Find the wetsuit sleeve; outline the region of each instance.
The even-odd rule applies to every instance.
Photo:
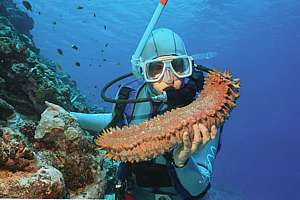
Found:
[[[219,129],[216,138],[208,142],[203,149],[199,150],[192,155],[185,166],[182,168],[176,168],[176,173],[179,180],[182,186],[193,196],[197,196],[201,194],[208,186],[212,177],[213,161],[216,155],[220,137],[220,131]]]
[[[98,132],[108,125],[111,122],[112,118],[112,113],[91,114],[82,113],[70,112],[71,116],[75,118],[78,122],[81,128],[89,131]]]

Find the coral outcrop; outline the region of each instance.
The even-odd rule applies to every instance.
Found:
[[[0,165],[2,169],[6,169],[14,172],[15,171],[21,170],[26,171],[34,171],[35,167],[35,160],[33,152],[30,148],[26,147],[26,146],[22,141],[20,136],[16,137],[16,134],[12,134],[13,132],[12,130],[7,128],[3,128],[2,130],[1,128],[0,149]]]
[[[38,159],[32,150],[27,144],[23,142],[22,136],[8,128],[2,128],[0,134],[0,198],[59,198],[64,196],[65,188],[63,177],[60,171],[51,166],[43,165],[45,166],[38,165]]]
[[[17,172],[13,173],[9,171],[0,170],[0,178],[1,182],[0,187],[0,198],[24,198],[29,199],[36,198],[40,199],[49,198],[53,199],[56,198],[60,198],[64,197],[65,188],[62,175],[58,170],[50,166],[49,166],[38,169],[36,172]]]
[[[182,144],[182,136],[185,131],[193,132],[192,129],[193,124],[197,123],[201,123],[208,127],[214,125],[218,126],[223,123],[225,119],[229,117],[230,111],[236,106],[235,102],[239,96],[239,79],[233,79],[229,72],[221,73],[212,70],[205,79],[205,84],[200,96],[192,103],[184,107],[175,109],[170,112],[167,112],[148,121],[143,122],[139,125],[135,125],[118,129],[110,129],[96,139],[96,143],[100,148],[102,150],[107,151],[101,155],[112,159],[127,162],[137,162],[145,160],[149,160],[157,156],[169,151],[177,144]]]
[[[68,113],[63,113],[47,108],[42,114],[40,122],[36,128],[34,139],[36,140],[35,147],[39,150],[37,154],[42,158],[45,164],[53,166],[62,172],[66,186],[70,191],[70,196],[73,197],[96,198],[101,196],[104,194],[105,178],[105,174],[101,168],[103,160],[95,155],[95,146],[93,142],[93,138],[87,134],[81,129],[75,119],[71,117]]]
[[[63,113],[48,108],[42,114],[39,124],[24,122],[20,132],[7,128],[0,128],[0,198],[90,198],[94,199],[103,197],[107,182],[106,172],[103,168],[104,160],[96,155],[94,150],[96,147],[93,141],[93,137],[81,129],[75,119],[70,116],[67,112]],[[19,190],[23,192],[16,192]]]

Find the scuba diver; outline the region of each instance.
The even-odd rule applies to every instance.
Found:
[[[132,58],[132,72],[136,77],[122,86],[117,93],[116,98],[110,101],[115,103],[112,113],[93,114],[77,113],[73,112],[69,113],[79,122],[81,128],[94,132],[99,132],[109,127],[121,127],[126,125],[139,124],[156,116],[172,109],[188,105],[200,94],[204,83],[204,78],[203,71],[194,62],[193,58],[188,55],[183,41],[180,36],[173,31],[165,28],[153,29],[163,8],[166,4],[166,1],[161,1],[155,12],[141,40],[135,53]],[[120,199],[131,200],[169,199],[176,200],[182,199],[186,200],[191,199],[204,199],[210,187],[210,183],[212,175],[213,161],[219,149],[219,145],[221,129],[217,130],[216,126],[206,127],[200,123],[193,126],[193,133],[194,137],[190,138],[188,132],[184,133],[182,145],[175,148],[170,152],[156,158],[150,161],[145,161],[137,163],[120,163],[117,172],[114,198],[118,200]],[[46,102],[47,106],[61,112],[66,112],[61,106]],[[105,100],[110,100],[104,95],[105,91],[101,93]]]

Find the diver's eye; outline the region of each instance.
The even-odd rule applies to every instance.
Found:
[[[179,59],[175,59],[171,61],[172,66],[175,72],[180,75],[183,75],[189,71],[189,60],[186,58],[177,58]]]
[[[148,74],[149,76],[155,78],[156,76],[156,78],[162,73],[164,65],[164,63],[160,61],[156,61],[156,62],[149,63],[148,66]]]

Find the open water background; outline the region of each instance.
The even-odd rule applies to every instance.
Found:
[[[183,38],[189,53],[217,52],[217,56],[209,60],[201,60],[199,63],[219,69],[230,69],[235,77],[241,77],[241,96],[238,102],[238,106],[232,113],[224,128],[222,148],[215,163],[213,184],[215,188],[242,194],[251,200],[282,199],[300,199],[300,162],[299,157],[300,127],[300,86],[299,82],[300,62],[300,1],[294,0],[192,0],[186,1],[170,0],[157,26],[171,28]],[[130,59],[145,28],[159,0],[132,1],[116,0],[112,1],[102,0],[31,0],[33,12],[28,14],[35,19],[35,27],[32,32],[35,44],[40,48],[42,55],[61,64],[63,71],[67,71],[77,83],[82,93],[86,95],[90,104],[104,106],[109,110],[111,105],[101,103],[99,99],[99,91],[105,83],[120,75],[130,71]],[[64,56],[57,53],[58,47],[63,50]],[[71,48],[73,44],[79,47],[77,51]],[[22,9],[21,0],[16,0]],[[75,62],[80,62],[81,66],[75,66]],[[84,9],[76,9],[81,5]]]

